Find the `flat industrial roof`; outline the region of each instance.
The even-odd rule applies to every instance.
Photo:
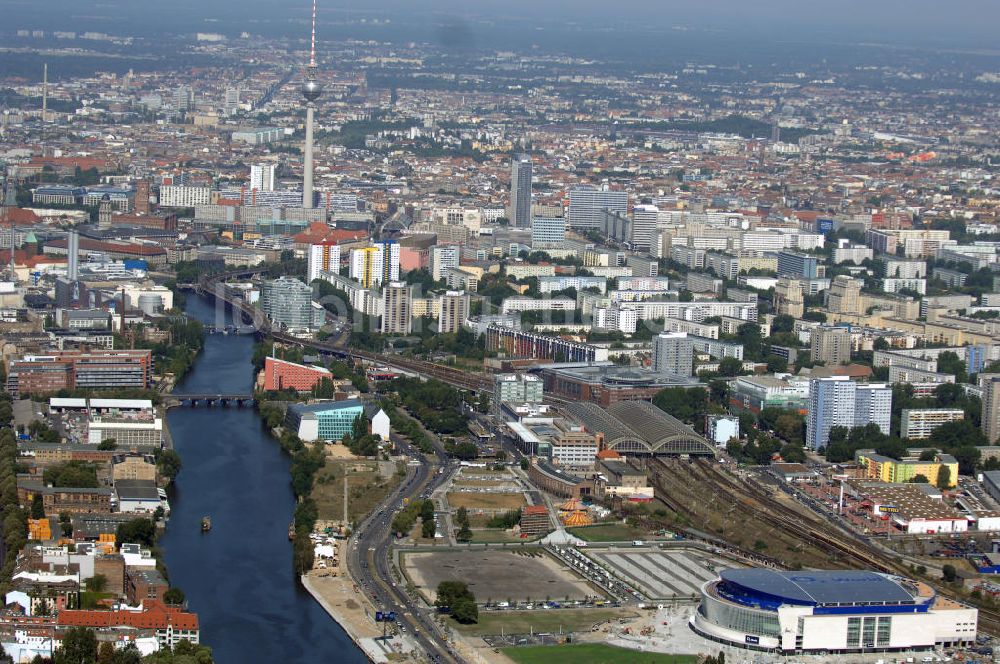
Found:
[[[136,409],[153,409],[152,401],[147,399],[120,399],[90,398],[90,408],[113,408]]]
[[[721,572],[721,579],[758,593],[787,599],[789,603],[816,605],[847,604],[908,603],[914,601],[913,594],[891,577],[876,572],[849,570],[780,572],[776,570],[758,568],[754,569],[726,569]]]
[[[50,407],[57,408],[87,408],[87,398],[74,398],[52,397],[49,403]]]

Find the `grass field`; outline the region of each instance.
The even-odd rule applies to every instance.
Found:
[[[454,482],[453,486],[459,487],[482,488],[509,486],[513,484],[513,479],[509,481],[489,480],[467,479],[461,479]]]
[[[364,472],[349,472],[348,477],[348,508],[350,520],[356,521],[368,514],[400,481],[400,476],[394,475],[389,479],[379,477],[375,461],[337,461],[328,459],[324,467],[317,475],[312,495],[317,505],[319,519],[339,521],[343,519],[343,477],[347,467],[354,469],[362,467],[369,469]]]
[[[634,618],[636,613],[626,609],[554,609],[539,611],[480,611],[478,624],[461,625],[452,621],[450,624],[461,633],[473,635],[526,634],[532,631],[536,633],[553,633],[584,632],[590,632],[594,625],[610,621],[616,622],[620,618]]]
[[[629,541],[647,538],[647,534],[642,530],[618,523],[605,524],[567,529],[570,533],[583,540],[596,542],[619,541]]]
[[[693,655],[673,655],[637,651],[601,644],[568,644],[555,646],[533,646],[502,649],[503,653],[518,664],[613,664],[695,664],[699,659]]]
[[[481,509],[488,510],[514,510],[525,506],[526,502],[522,493],[486,493],[464,492],[448,492],[447,498],[450,505],[456,510],[461,507],[465,507],[469,510]]]
[[[487,529],[483,530],[472,530],[472,542],[489,543],[497,543],[521,541],[521,538],[514,536],[507,531],[500,529]]]

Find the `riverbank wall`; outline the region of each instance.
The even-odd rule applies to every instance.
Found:
[[[392,652],[388,647],[384,648],[374,634],[374,625],[361,605],[355,600],[345,597],[345,592],[353,583],[349,577],[331,578],[313,578],[311,574],[304,574],[300,578],[303,587],[346,633],[372,663],[381,664],[389,662],[388,654]],[[341,588],[321,588],[319,584],[339,584]],[[347,608],[352,601],[357,608]]]

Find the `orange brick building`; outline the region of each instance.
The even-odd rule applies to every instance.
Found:
[[[322,379],[333,379],[330,371],[324,368],[304,365],[268,357],[265,361],[263,389],[273,391],[291,388],[300,391],[311,391]]]

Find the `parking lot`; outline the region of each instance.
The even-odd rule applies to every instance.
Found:
[[[630,584],[651,600],[666,600],[678,598],[688,598],[699,595],[701,584],[716,578],[720,569],[741,566],[736,563],[694,548],[686,548],[678,550],[664,550],[648,548],[629,549],[591,549],[586,551],[586,555],[616,573],[618,577]]]
[[[583,600],[601,593],[562,563],[540,549],[533,548],[526,550],[475,550],[409,553],[403,556],[403,566],[407,575],[414,585],[429,601],[433,602],[438,584],[443,581],[457,580],[467,583],[479,602],[565,600]]]

